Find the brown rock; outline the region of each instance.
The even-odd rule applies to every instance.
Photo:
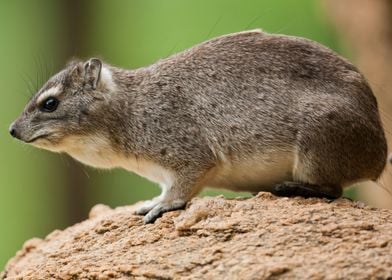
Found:
[[[35,239],[27,241],[22,249],[8,263],[0,278],[5,279],[177,279],[359,279],[392,279],[392,210],[370,208],[360,203],[342,199],[331,202],[323,199],[277,198],[267,193],[261,193],[255,197],[247,199],[195,198],[188,205],[186,210],[167,213],[154,224],[144,225],[141,217],[133,214],[134,206],[112,209],[102,205],[94,207],[88,220],[61,231],[54,231],[43,240]]]

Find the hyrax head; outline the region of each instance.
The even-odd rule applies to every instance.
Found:
[[[46,83],[29,101],[21,115],[10,126],[9,131],[12,136],[26,143],[42,148],[54,151],[62,151],[62,146],[69,137],[85,136],[91,133],[91,119],[97,118],[103,101],[104,101],[107,89],[102,77],[102,62],[98,59],[93,58],[84,63],[80,62],[70,63],[66,68],[49,79]]]

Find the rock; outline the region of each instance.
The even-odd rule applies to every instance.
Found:
[[[360,203],[341,199],[332,202],[324,199],[278,198],[268,193],[261,193],[249,199],[226,199],[222,197],[193,198],[185,210],[167,213],[153,224],[144,225],[141,217],[133,214],[134,206],[121,207],[113,209],[103,205],[94,206],[89,219],[61,231],[56,231],[48,235],[44,240],[34,239],[27,241],[21,250],[8,263],[0,278],[5,279],[160,279],[356,279],[392,279],[392,210],[370,208]]]

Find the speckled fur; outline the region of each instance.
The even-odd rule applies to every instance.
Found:
[[[106,74],[111,73],[111,81],[90,73],[82,62],[73,62],[51,79],[31,101],[15,124],[25,141],[40,131],[50,130],[50,136],[31,143],[43,148],[70,153],[69,145],[90,145],[97,139],[96,150],[112,163],[102,167],[126,167],[126,161],[143,162],[145,169],[151,164],[164,170],[171,185],[165,187],[161,196],[145,204],[138,213],[146,214],[145,221],[151,222],[164,212],[181,207],[205,185],[256,192],[265,190],[272,191],[274,185],[286,181],[301,182],[314,186],[330,186],[338,197],[342,188],[358,181],[377,179],[385,166],[387,146],[374,95],[365,79],[352,64],[321,45],[302,38],[269,34],[258,31],[251,31],[222,36],[203,43],[144,68],[127,70],[103,64]],[[55,113],[45,114],[37,110],[36,100],[43,91],[60,84],[62,89],[59,107]],[[64,143],[70,136],[87,139],[71,143],[65,148]],[[92,84],[97,77],[97,88]]]

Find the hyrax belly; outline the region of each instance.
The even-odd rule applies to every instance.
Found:
[[[260,191],[271,191],[275,185],[284,181],[289,181],[293,179],[292,173],[295,159],[294,152],[283,152],[271,151],[265,153],[251,156],[233,161],[226,160],[221,162],[216,166],[210,179],[207,183],[208,186],[220,188],[224,188],[239,191],[259,192]]]

